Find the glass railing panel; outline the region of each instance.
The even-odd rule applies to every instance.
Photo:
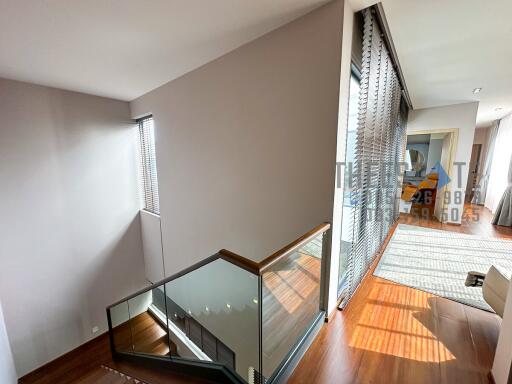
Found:
[[[163,285],[140,294],[128,300],[128,305],[130,316],[130,326],[132,337],[133,353],[146,354],[158,356],[169,356],[171,350],[176,347],[169,343],[166,321],[165,307],[163,313],[157,309],[156,302],[158,302],[160,292],[165,289]]]
[[[165,297],[160,297],[159,307],[166,306],[169,319],[169,336],[177,345],[176,355],[183,358],[217,362],[232,368],[243,378],[249,382],[249,370],[259,370],[259,363],[258,276],[251,273],[222,259],[218,259],[165,284]]]
[[[113,344],[116,352],[133,352],[132,336],[130,324],[130,316],[127,300],[114,306],[109,309],[111,322],[112,326]]]
[[[320,292],[321,270],[323,250],[323,234],[322,233],[298,249],[281,258],[262,272],[262,372],[264,377],[269,379],[294,347],[301,339],[318,317],[321,311]]]

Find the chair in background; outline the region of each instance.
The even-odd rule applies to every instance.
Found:
[[[465,284],[467,286],[477,287],[482,286],[482,293],[485,300],[494,311],[502,318],[503,314],[509,286],[510,280],[502,274],[492,265],[487,273],[487,274],[473,271],[469,272]]]

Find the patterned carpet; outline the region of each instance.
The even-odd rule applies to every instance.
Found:
[[[492,264],[509,279],[512,273],[512,241],[498,238],[485,238],[477,236],[402,224],[399,224],[382,257],[375,271],[374,275],[397,283],[422,290],[491,312],[492,310],[483,299],[481,289],[476,287],[466,287],[464,284],[468,271],[476,271],[486,273]]]

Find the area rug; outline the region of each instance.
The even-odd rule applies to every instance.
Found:
[[[401,224],[399,223],[375,270],[374,275],[397,283],[428,292],[465,304],[488,311],[493,312],[483,298],[481,287],[466,287],[464,284],[468,271],[474,271],[486,273],[492,264],[509,279],[512,273],[512,240],[493,238],[486,238],[478,236]]]

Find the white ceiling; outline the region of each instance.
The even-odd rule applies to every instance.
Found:
[[[18,80],[125,100],[131,100],[260,36],[324,4],[325,0],[87,0],[0,0],[0,77]]]
[[[260,36],[324,4],[326,0],[196,0],[0,0],[0,77],[8,78],[126,100],[131,100]],[[512,111],[512,24],[509,20],[512,14],[512,0],[384,0],[383,5],[413,104],[416,109],[479,100],[478,125],[484,126]],[[350,0],[355,7],[371,5],[375,0]],[[484,89],[475,96],[471,91],[478,86]]]
[[[476,100],[480,101],[477,122],[478,126],[484,126],[512,111],[512,0],[384,0],[383,4],[394,43],[412,101],[414,109],[467,102]],[[483,88],[481,93],[476,95],[471,92],[478,87]],[[503,107],[501,111],[494,110]]]

